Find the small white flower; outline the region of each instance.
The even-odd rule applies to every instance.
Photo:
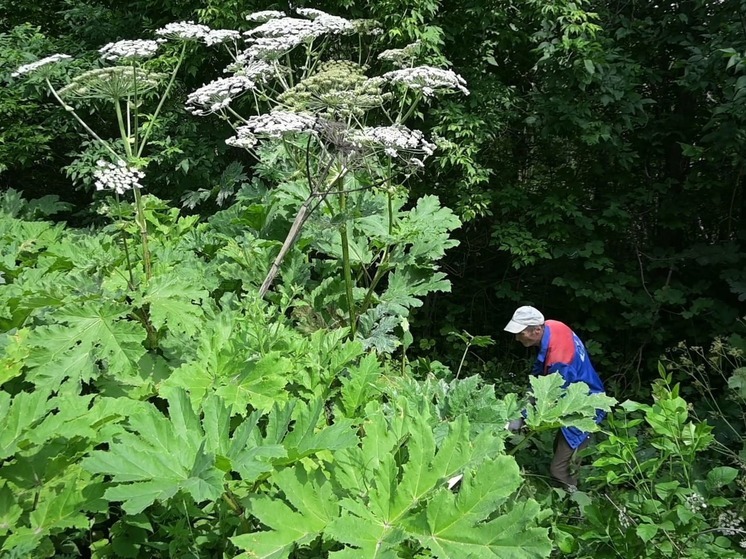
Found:
[[[240,75],[225,78],[221,78],[207,84],[190,94],[187,98],[186,107],[188,111],[195,115],[202,116],[217,112],[229,105],[235,99],[248,90],[254,88],[255,82],[248,77]]]
[[[207,45],[210,46],[240,39],[241,35],[239,31],[223,29],[217,30],[209,30],[202,38]]]
[[[146,175],[135,167],[129,167],[124,160],[118,160],[116,164],[104,160],[100,160],[96,163],[99,169],[94,172],[94,177],[97,179],[94,184],[97,190],[113,190],[118,194],[123,195],[126,191],[136,188],[140,189],[142,186],[139,181]]]
[[[396,70],[386,73],[381,77],[392,83],[401,83],[412,89],[419,90],[426,96],[433,96],[437,91],[448,90],[459,90],[466,95],[469,95],[465,80],[453,71],[429,66],[417,66],[419,67]]]
[[[189,40],[204,40],[211,30],[209,27],[201,24],[196,24],[192,21],[180,22],[169,23],[164,27],[155,31],[156,35],[167,38]]]
[[[19,67],[16,71],[11,74],[12,77],[17,77],[31,73],[43,66],[72,58],[71,56],[64,54],[56,54],[49,56],[32,63],[26,64]]]
[[[287,16],[284,12],[275,10],[265,10],[263,11],[255,12],[251,14],[248,14],[245,18],[247,21],[264,23],[272,19],[277,19],[282,18]]]
[[[98,50],[105,60],[116,61],[121,59],[142,58],[147,58],[152,56],[157,52],[159,45],[157,41],[151,40],[123,40],[117,42],[109,43]]]

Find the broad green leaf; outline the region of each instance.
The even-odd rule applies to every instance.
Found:
[[[283,408],[275,407],[270,415],[267,431],[267,442],[282,443],[287,453],[287,458],[279,460],[277,464],[288,464],[321,451],[333,451],[348,448],[354,445],[358,442],[354,424],[349,420],[339,420],[331,425],[327,425],[323,414],[325,410],[325,401],[318,399],[308,405],[300,400]]]
[[[639,524],[636,529],[636,533],[643,541],[647,543],[653,538],[654,538],[658,531],[658,526],[654,524]]]
[[[276,352],[264,356],[257,362],[244,364],[244,370],[233,378],[221,379],[223,385],[215,391],[220,396],[236,410],[251,408],[266,411],[272,408],[275,403],[285,401],[287,397],[287,393],[284,389],[289,380],[289,374],[291,370],[291,361]]]
[[[595,421],[596,414],[598,409],[609,411],[616,402],[616,400],[601,393],[597,394],[589,394],[587,384],[580,382],[570,384],[567,389],[563,389],[564,380],[558,372],[549,375],[537,376],[532,376],[530,380],[534,402],[527,407],[526,424],[533,428],[543,427],[552,428],[563,426],[570,427],[575,427],[587,432],[593,432],[599,429]]]
[[[186,394],[181,390],[173,390],[168,397],[170,418],[165,416],[152,406],[129,418],[129,431],[118,436],[117,440],[109,445],[109,449],[93,451],[82,463],[88,471],[112,476],[113,486],[106,491],[105,497],[112,501],[122,501],[124,510],[131,514],[139,513],[155,501],[166,501],[182,490],[190,494],[196,502],[218,499],[223,490],[224,472],[214,467],[215,457],[204,450],[204,434]]]
[[[313,475],[308,475],[301,465],[281,470],[271,477],[270,481],[281,493],[275,496],[265,494],[254,496],[249,502],[249,512],[271,530],[235,536],[230,540],[238,547],[246,551],[245,557],[286,558],[294,547],[310,542],[321,534],[329,522],[337,517],[339,508],[330,484],[318,471]]]
[[[102,361],[107,372],[120,382],[127,384],[141,384],[142,380],[136,374],[139,359],[144,355],[146,350],[142,344],[145,338],[144,327],[128,318],[132,308],[126,305],[113,303],[88,302],[69,306],[59,310],[55,315],[55,319],[62,323],[36,328],[28,342],[34,349],[29,359],[28,367],[63,367],[74,375],[74,370],[69,364],[70,359],[76,361],[83,372],[75,377],[76,383],[86,379],[91,373],[90,367],[80,355],[90,354],[92,358]],[[48,378],[60,379],[59,375],[43,371],[39,377],[39,381]]]
[[[739,472],[736,468],[725,466],[720,466],[714,468],[707,473],[707,481],[706,483],[709,490],[717,490],[734,481],[738,476]]]
[[[539,508],[536,503],[523,503],[519,514],[495,516],[522,482],[514,458],[498,454],[503,441],[487,430],[472,440],[468,421],[461,415],[451,424],[443,441],[438,446],[426,418],[412,411],[388,419],[381,414],[374,415],[364,425],[365,436],[358,447],[336,453],[331,476],[349,496],[340,500],[341,516],[329,524],[324,534],[348,546],[343,551],[333,553],[332,557],[398,557],[397,546],[405,540],[416,540],[439,557],[503,557],[546,557],[551,547],[545,530],[533,527]],[[448,489],[449,481],[459,475],[463,476],[457,494]],[[489,518],[493,518],[487,527],[483,523]]]
[[[196,287],[201,285],[192,274],[186,275],[178,270],[173,270],[167,275],[161,275],[153,277],[135,303],[139,307],[147,305],[153,326],[160,330],[165,327],[171,330],[178,330],[191,337],[199,331],[204,321],[204,312],[199,304],[208,297],[208,291]]]
[[[347,417],[354,418],[359,410],[362,410],[368,402],[373,392],[373,387],[375,383],[379,378],[381,374],[381,370],[380,363],[374,354],[369,354],[362,359],[358,365],[349,367],[347,375],[341,378],[342,387],[341,392],[341,396],[342,406]]]
[[[17,523],[23,513],[23,511],[17,503],[12,490],[7,485],[3,479],[0,483],[0,537],[4,537],[11,530],[17,528]]]
[[[21,392],[12,397],[6,392],[0,390],[0,460],[11,456],[17,452],[20,443],[29,436],[34,428],[53,407],[53,403],[49,399],[49,392],[40,390],[31,393]]]

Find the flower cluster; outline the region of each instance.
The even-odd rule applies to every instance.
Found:
[[[369,127],[351,132],[349,140],[361,147],[366,146],[383,148],[385,154],[391,157],[399,157],[411,164],[418,167],[424,166],[423,160],[434,153],[435,145],[427,141],[421,131],[413,130],[401,125]],[[422,155],[421,159],[415,155]]]
[[[116,42],[109,43],[99,50],[105,60],[116,61],[121,59],[146,58],[153,56],[157,52],[159,45],[157,41],[151,40],[124,40]]]
[[[118,160],[116,164],[104,160],[100,160],[96,163],[99,169],[94,172],[95,182],[95,186],[97,190],[112,190],[121,195],[134,188],[141,189],[140,179],[144,178],[145,174],[135,167],[129,167],[124,160]]]
[[[392,83],[401,83],[412,89],[418,90],[428,97],[435,95],[437,92],[447,90],[459,90],[466,95],[469,95],[465,80],[453,71],[429,66],[420,66],[414,68],[402,69],[393,71],[383,74],[382,78]]]
[[[252,44],[249,48],[239,55],[239,58],[246,60],[257,60],[261,59],[268,60],[274,60],[279,58],[292,50],[303,42],[303,37],[290,35],[285,37],[266,37],[249,40]]]
[[[218,79],[196,90],[187,97],[186,108],[190,113],[200,116],[205,116],[217,112],[226,107],[236,98],[248,90],[254,88],[255,82],[248,77],[242,75],[231,76],[231,77]]]
[[[164,27],[155,31],[156,35],[166,38],[189,40],[203,40],[210,33],[211,29],[204,25],[195,23],[190,20],[185,22],[176,22],[168,24]]]
[[[264,83],[270,79],[277,76],[279,71],[278,65],[270,64],[263,60],[251,60],[243,55],[239,55],[234,63],[228,66],[224,72],[230,72],[236,75],[244,76],[252,80],[257,83]]]
[[[686,505],[692,512],[697,513],[702,511],[707,508],[707,504],[705,500],[702,496],[695,492],[691,494],[686,497]]]
[[[56,54],[49,56],[32,63],[26,64],[19,67],[16,71],[11,74],[12,77],[17,77],[31,73],[43,66],[72,58],[71,56],[64,54]]]
[[[226,144],[230,146],[249,150],[258,144],[258,138],[253,133],[249,127],[244,126],[237,128],[235,136],[226,139]]]
[[[732,536],[742,534],[746,534],[746,531],[743,527],[744,520],[739,514],[734,511],[727,511],[722,513],[718,517],[718,524],[716,529],[726,536]]]

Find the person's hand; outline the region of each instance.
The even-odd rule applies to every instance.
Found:
[[[521,416],[521,418],[510,421],[506,424],[505,428],[509,431],[514,433],[519,431],[523,428],[525,424],[525,420]]]

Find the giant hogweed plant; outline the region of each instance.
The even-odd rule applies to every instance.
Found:
[[[259,290],[260,298],[266,295],[286,257],[307,226],[306,240],[324,257],[323,275],[330,278],[338,274],[332,261],[338,261],[343,297],[339,305],[346,313],[345,322],[353,338],[360,327],[379,350],[391,345],[392,337],[384,337],[416,303],[410,296],[448,288],[443,275],[434,272],[432,262],[455,243],[447,238],[448,232],[457,226],[459,221],[432,198],[421,200],[413,212],[400,211],[407,198],[400,187],[436,148],[420,131],[406,127],[421,105],[438,95],[456,92],[469,93],[460,77],[450,70],[416,64],[420,48],[418,44],[387,50],[374,58],[369,44],[377,29],[370,21],[351,21],[313,9],[297,9],[297,17],[274,11],[258,12],[246,18],[256,25],[227,46],[233,59],[224,76],[188,95],[187,108],[198,116],[214,115],[229,122],[236,132],[227,144],[250,151],[261,164],[271,161],[274,174],[280,170],[275,203],[285,208],[294,207],[295,214],[286,236]],[[425,237],[412,237],[407,223],[417,219],[433,224]],[[371,77],[367,74],[383,65],[395,68]],[[387,284],[387,295],[379,296],[377,289]]]
[[[357,331],[380,351],[390,351],[399,344],[391,332],[397,325],[406,330],[408,310],[419,304],[418,297],[432,291],[449,289],[449,284],[433,263],[456,243],[447,236],[460,222],[434,198],[423,198],[411,212],[401,211],[408,198],[401,186],[436,148],[420,131],[405,127],[405,122],[418,115],[422,105],[443,94],[458,92],[469,94],[461,77],[449,70],[416,64],[421,50],[419,43],[384,51],[374,58],[371,45],[380,31],[373,22],[340,18],[314,9],[299,9],[293,17],[277,11],[258,12],[246,18],[255,26],[247,31],[217,30],[189,22],[171,24],[155,32],[159,40],[124,40],[99,49],[103,59],[117,65],[86,72],[58,91],[44,72],[69,57],[57,54],[19,68],[15,75],[41,75],[53,94],[112,159],[99,161],[95,188],[112,190],[119,196],[132,189],[135,201],[134,219],[139,228],[141,249],[133,255],[123,234],[131,290],[139,284],[137,260],[140,256],[146,283],[153,272],[141,191],[147,159],[143,154],[190,43],[199,42],[226,49],[232,58],[224,76],[188,95],[186,109],[198,116],[215,115],[230,123],[236,132],[226,143],[250,151],[261,165],[274,167],[270,205],[280,208],[267,214],[267,221],[292,209],[296,213],[283,241],[258,290],[261,298],[267,294],[287,256],[313,214],[317,214],[304,237],[323,258],[315,259],[317,277],[325,278],[319,288],[328,295],[314,298],[327,308],[311,307],[314,320],[328,324],[345,323],[354,338]],[[114,112],[120,135],[116,141],[102,139],[75,110],[71,103],[102,102]],[[180,46],[170,77],[150,70],[164,66],[154,58],[164,41],[176,41]],[[146,114],[142,111],[149,96],[154,97],[155,111]],[[345,316],[326,316],[330,305],[341,309]],[[126,231],[121,205],[116,205],[121,228]],[[371,67],[390,70],[369,77]],[[326,280],[338,275],[342,285]],[[139,312],[148,323],[147,307]],[[431,224],[424,234],[420,232],[424,223]],[[408,223],[420,221],[414,231]],[[333,293],[341,288],[341,300]]]

